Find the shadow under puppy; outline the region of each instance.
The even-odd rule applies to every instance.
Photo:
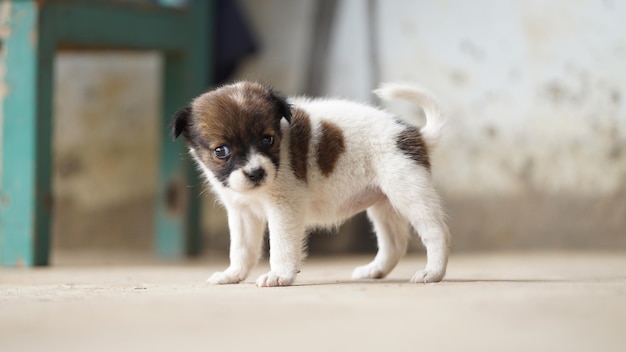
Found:
[[[182,134],[188,143],[189,151],[227,210],[230,235],[230,265],[225,271],[214,273],[207,281],[213,284],[233,284],[244,280],[261,256],[265,228],[269,225],[270,259],[271,271],[256,280],[257,287],[292,285],[304,258],[307,229],[315,227],[333,227],[365,209],[377,234],[378,252],[373,261],[354,270],[352,277],[356,279],[383,278],[394,268],[407,249],[411,225],[420,236],[427,252],[426,267],[411,278],[411,282],[438,282],[444,277],[449,253],[449,235],[438,196],[431,182],[429,151],[436,144],[443,126],[443,119],[437,104],[419,88],[403,84],[385,84],[375,93],[383,99],[399,98],[415,103],[425,111],[428,123],[420,129],[406,123],[386,111],[368,105],[337,99],[284,98],[266,85],[244,81],[210,91],[194,99],[191,104],[176,113],[173,123],[174,138]]]

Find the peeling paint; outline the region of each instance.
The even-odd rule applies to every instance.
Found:
[[[3,0],[0,4],[0,197],[2,197],[2,193],[1,184],[3,172],[3,145],[2,140],[3,136],[4,116],[4,102],[8,93],[9,89],[6,83],[6,53],[8,49],[4,43],[5,41],[11,34],[10,26],[11,0]],[[4,203],[1,198],[0,202]]]
[[[10,19],[11,7],[11,0],[3,0],[0,4],[0,40],[3,40],[8,37],[11,33],[11,29],[9,23]]]

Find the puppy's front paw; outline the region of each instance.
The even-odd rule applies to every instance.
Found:
[[[206,282],[210,284],[216,285],[227,284],[236,284],[242,281],[244,277],[232,271],[227,270],[223,272],[216,272],[209,277]]]
[[[371,264],[360,266],[355,268],[352,274],[352,280],[367,279],[377,279],[384,278],[385,274],[376,264],[370,263]]]
[[[427,283],[438,282],[442,280],[445,274],[444,270],[437,271],[431,270],[419,270],[413,276],[410,281],[414,283]]]
[[[295,279],[295,274],[286,275],[282,274],[278,274],[272,271],[268,273],[260,276],[256,281],[256,285],[259,287],[269,287],[284,286],[288,286],[292,284]]]

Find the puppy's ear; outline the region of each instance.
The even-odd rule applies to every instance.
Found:
[[[182,133],[185,136],[189,127],[191,116],[192,109],[190,105],[184,107],[175,113],[172,121],[170,125],[171,130],[172,134],[174,140],[178,138]]]
[[[290,124],[292,119],[291,106],[287,101],[285,97],[275,91],[271,90],[271,94],[273,102],[275,106],[281,117],[284,117]]]

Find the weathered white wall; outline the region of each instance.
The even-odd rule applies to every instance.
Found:
[[[237,2],[240,4],[261,47],[262,53],[243,62],[238,74],[242,78],[267,82],[286,92],[295,93],[300,93],[303,88],[306,77],[306,65],[308,59],[315,1],[299,0],[290,1],[278,0],[242,0]]]
[[[438,175],[441,185],[450,193],[480,195],[485,193],[516,194],[528,192],[530,187],[539,192],[586,194],[611,194],[623,188],[626,171],[626,129],[626,106],[621,99],[626,90],[626,4],[622,2],[588,1],[402,1],[382,2],[380,8],[383,79],[420,81],[438,94],[449,115],[450,127],[442,148]]]

